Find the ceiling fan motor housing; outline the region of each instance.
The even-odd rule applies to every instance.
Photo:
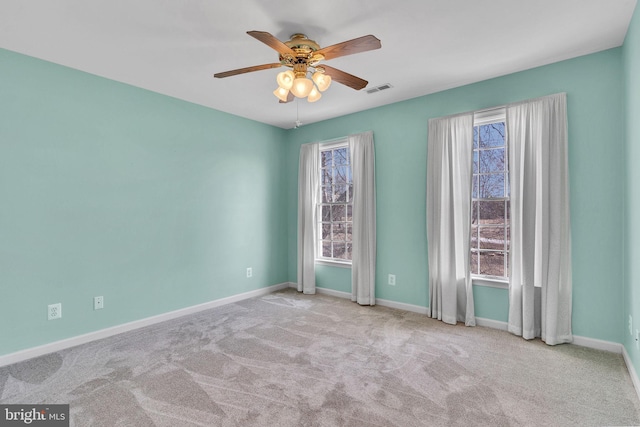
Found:
[[[320,50],[320,46],[315,41],[308,39],[306,35],[300,33],[296,33],[291,36],[289,41],[283,43],[295,52],[295,57],[289,54],[279,55],[280,61],[283,65],[293,68],[296,77],[302,77],[306,74],[308,67],[312,67],[325,58],[322,54],[315,54],[316,51]]]

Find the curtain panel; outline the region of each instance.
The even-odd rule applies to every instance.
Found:
[[[376,244],[376,199],[375,176],[375,157],[373,131],[354,135],[348,137],[351,161],[353,186],[352,215],[353,226],[352,231],[352,301],[362,305],[375,305]]]
[[[462,321],[468,326],[475,326],[474,304],[469,264],[472,176],[473,136],[473,114],[466,114],[457,116],[429,119],[427,159],[427,234],[430,302],[428,312],[429,316],[450,324]]]
[[[527,339],[538,337],[550,345],[572,341],[571,322],[572,300],[571,241],[569,199],[567,115],[566,110],[566,94],[563,93],[529,101],[507,107],[507,126],[509,149],[511,196],[511,238],[508,331]]]
[[[319,193],[319,180],[318,176],[319,164],[319,143],[303,144],[300,149],[298,179],[298,230],[297,253],[297,283],[298,291],[307,294],[316,294],[315,279],[315,270],[317,222],[317,201]]]

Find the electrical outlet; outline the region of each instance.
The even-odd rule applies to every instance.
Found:
[[[638,329],[636,329],[636,337],[635,335],[636,347],[639,351],[640,349],[640,330]]]
[[[629,334],[632,335],[633,335],[633,330],[632,326],[633,324],[633,320],[631,315],[629,315],[628,324]]]
[[[94,297],[94,310],[104,309],[104,301],[103,296],[98,296]]]
[[[55,303],[57,304],[52,304],[48,305],[48,320],[52,320],[61,318],[62,316],[61,303]]]
[[[246,269],[246,276],[247,278],[251,278],[252,276],[252,268],[250,267]]]
[[[393,274],[389,274],[388,277],[388,284],[392,286],[395,286],[396,284],[396,276]]]

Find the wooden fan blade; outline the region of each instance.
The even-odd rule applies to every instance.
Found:
[[[367,86],[368,82],[367,81],[355,76],[332,67],[323,64],[323,65],[316,67],[324,69],[325,74],[331,77],[332,80],[357,90],[359,90]]]
[[[294,96],[290,91],[288,94],[287,100],[285,101],[280,100],[279,103],[288,103],[293,101],[295,97]]]
[[[279,66],[283,65],[279,63],[273,63],[269,64],[266,64],[254,66],[233,70],[228,71],[214,74],[214,78],[223,78],[245,73],[281,67]]]
[[[289,54],[295,56],[295,52],[290,48],[282,42],[268,32],[258,31],[249,31],[246,33],[269,46],[278,52],[282,55]]]
[[[381,48],[381,41],[372,35],[368,35],[362,37],[340,43],[320,49],[315,53],[324,55],[325,61],[339,57],[358,53],[377,49]]]

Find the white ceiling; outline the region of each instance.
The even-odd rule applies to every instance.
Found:
[[[238,0],[1,0],[0,5],[0,47],[237,115],[284,128],[293,128],[298,108],[301,121],[306,124],[407,99],[622,45],[637,0],[322,0],[318,1]],[[272,93],[278,68],[221,79],[211,77],[216,72],[279,61],[276,52],[245,33],[250,30],[267,31],[284,42],[293,33],[302,32],[324,47],[372,33],[382,41],[381,49],[330,60],[327,64],[369,81],[369,88],[389,82],[393,89],[369,94],[334,83],[319,102],[311,104],[304,100],[280,105]]]

